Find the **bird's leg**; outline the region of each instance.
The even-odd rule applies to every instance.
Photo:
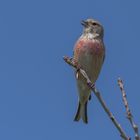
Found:
[[[90,88],[94,88],[95,87],[95,83],[87,82],[88,87]]]
[[[90,89],[95,87],[95,83],[87,82],[87,84]],[[90,93],[89,100],[91,100],[91,96],[92,97]]]

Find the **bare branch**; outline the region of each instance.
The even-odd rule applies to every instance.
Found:
[[[87,83],[87,84],[91,89],[94,93],[95,95],[98,99],[104,110],[107,114],[115,126],[119,132],[121,137],[125,140],[130,140],[130,139],[125,133],[121,126],[117,121],[106,105],[103,99],[100,94],[100,93],[95,86],[93,86],[89,78],[88,77],[88,76],[84,70],[80,68],[80,67],[76,61],[72,58],[70,58],[66,56],[63,57],[63,58],[65,61],[67,63],[73,67],[77,70],[78,68],[78,72],[80,72],[82,76],[86,79]]]
[[[135,135],[135,140],[140,140],[140,134],[139,136],[138,126],[134,123],[132,114],[129,107],[127,99],[125,89],[124,91],[124,86],[123,82],[119,77],[118,82],[118,84],[120,88],[122,95],[123,102],[126,110],[127,117],[134,131]]]

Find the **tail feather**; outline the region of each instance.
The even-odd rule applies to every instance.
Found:
[[[77,112],[75,117],[74,120],[75,121],[79,121],[81,117],[80,111],[81,109],[81,105],[79,101]]]
[[[87,110],[87,101],[85,104],[81,104],[79,101],[77,112],[76,115],[74,119],[74,121],[79,121],[80,119],[81,117],[84,123],[88,123]]]

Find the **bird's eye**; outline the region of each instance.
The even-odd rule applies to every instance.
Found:
[[[94,26],[98,24],[94,22],[91,24],[94,25]]]

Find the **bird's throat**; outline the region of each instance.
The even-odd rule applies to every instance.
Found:
[[[95,33],[87,33],[85,34],[81,37],[85,37],[84,38],[92,40],[93,39],[97,39],[99,36],[99,34]]]

